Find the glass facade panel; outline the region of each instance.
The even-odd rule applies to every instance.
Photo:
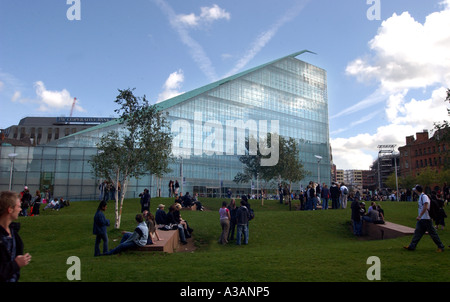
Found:
[[[327,83],[326,71],[297,59],[294,54],[257,67],[160,103],[160,110],[167,112],[170,123],[179,122],[181,118],[190,125],[181,134],[174,127],[174,145],[186,151],[181,159],[180,155],[170,166],[172,171],[158,180],[150,175],[129,181],[127,197],[136,197],[145,188],[149,188],[153,197],[160,190],[163,196],[168,196],[167,185],[170,180],[178,180],[183,192],[189,191],[192,195],[197,190],[203,194],[217,194],[229,188],[235,193],[250,193],[251,183],[239,185],[233,182],[234,176],[243,169],[237,152],[243,148],[241,133],[257,136],[258,132],[273,131],[278,121],[278,131],[281,136],[294,138],[299,145],[300,151],[299,156],[310,176],[292,187],[296,190],[305,187],[310,180],[317,181],[319,176],[316,155],[324,157],[319,165],[320,181],[330,185],[330,158]],[[22,185],[27,182],[44,185],[42,178],[37,182],[38,172],[53,173],[53,178],[46,180],[45,185],[51,185],[56,195],[64,196],[72,200],[97,198],[99,181],[92,175],[89,159],[98,152],[95,147],[100,137],[110,131],[124,129],[117,121],[113,121],[68,136],[39,147],[0,147],[0,187],[4,188],[9,182],[9,171],[10,161],[7,154],[14,152],[18,154],[14,171],[14,185]]]

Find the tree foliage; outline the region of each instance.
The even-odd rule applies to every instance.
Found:
[[[438,146],[441,145],[440,152],[443,159],[444,165],[444,170],[450,170],[450,125],[449,121],[445,120],[442,123],[438,122],[434,123],[434,128],[437,135],[435,135],[437,138],[436,142]],[[447,95],[445,101],[450,103],[450,89],[447,89]],[[450,115],[450,109],[447,107],[448,114]],[[444,147],[441,146],[446,146]]]
[[[249,148],[250,144],[256,138],[251,137],[246,139],[246,154],[239,157],[240,162],[243,163],[243,172],[237,173],[234,179],[234,182],[239,183],[247,183],[258,177],[258,178],[267,182],[274,180],[291,184],[301,181],[309,172],[305,170],[303,165],[299,157],[299,147],[297,142],[292,138],[287,139],[279,135],[279,155],[278,164],[271,166],[261,166],[261,159],[273,156],[273,154],[264,156],[258,151],[256,155],[249,155]],[[264,144],[271,147],[271,134],[269,133]]]
[[[119,229],[124,197],[127,191],[128,179],[133,178],[139,178],[144,175],[153,174],[160,176],[169,171],[168,165],[170,161],[172,138],[169,129],[169,125],[163,113],[158,111],[155,105],[150,105],[146,97],[136,97],[133,93],[134,89],[119,90],[119,94],[114,102],[120,106],[114,111],[119,114],[120,128],[109,132],[102,136],[97,146],[98,154],[91,158],[90,163],[96,177],[110,180],[115,185],[115,197],[116,205],[115,209],[116,217],[115,227]],[[119,183],[122,183],[121,196],[119,196]]]

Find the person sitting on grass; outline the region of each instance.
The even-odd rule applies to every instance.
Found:
[[[58,200],[59,199],[55,198],[52,201],[48,202],[48,203],[43,210],[45,211],[47,209],[54,209]]]
[[[142,214],[137,214],[135,218],[138,224],[136,228],[133,233],[124,231],[122,232],[123,236],[119,245],[115,248],[102,255],[111,255],[119,253],[126,250],[138,247],[142,247],[146,245],[149,233],[148,228],[145,222]]]
[[[199,211],[204,211],[204,208],[202,204],[198,199],[198,193],[195,193],[192,202],[193,200],[193,202],[196,206],[196,210]]]

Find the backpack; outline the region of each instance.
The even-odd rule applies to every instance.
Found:
[[[249,221],[253,219],[254,219],[255,215],[253,209],[249,208]]]
[[[344,195],[347,195],[348,194],[348,190],[347,187],[344,187],[343,192]]]
[[[434,198],[430,198],[430,205],[428,211],[430,218],[434,219],[432,220],[437,220],[439,217],[439,211],[440,207],[438,201]]]

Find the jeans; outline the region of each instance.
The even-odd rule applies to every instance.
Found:
[[[368,216],[364,215],[363,217],[362,215],[362,220],[368,222],[372,223],[372,219]]]
[[[119,245],[115,248],[104,254],[107,255],[111,255],[119,253],[123,251],[137,246],[135,242],[133,241],[127,241],[127,239],[133,234],[130,232],[128,232],[124,234]]]
[[[313,209],[313,205],[314,203],[313,198],[307,198],[305,210],[311,210]]]
[[[98,256],[101,254],[100,251],[100,241],[103,240],[103,253],[107,253],[108,251],[108,237],[106,233],[102,233],[104,234],[97,234],[96,237],[94,251],[94,256]]]
[[[241,237],[242,233],[244,237],[244,244],[248,244],[248,236],[249,238],[248,226],[246,225],[238,224],[237,226],[236,243],[237,245],[241,245]]]
[[[230,222],[230,226],[229,231],[228,240],[234,240],[234,235],[236,227],[236,224],[235,219],[232,219]]]
[[[178,229],[180,237],[180,241],[182,242],[186,242],[186,238],[184,229],[183,225],[179,224],[178,225]]]
[[[351,220],[353,221],[353,231],[354,235],[359,236],[361,236],[362,227],[362,223],[361,219],[360,221]]]
[[[409,249],[414,250],[422,237],[425,233],[427,231],[431,238],[438,247],[443,249],[445,247],[444,246],[439,237],[434,227],[433,228],[432,220],[430,219],[422,219],[418,221],[417,221],[415,230],[414,235],[411,242],[409,246]]]
[[[340,207],[339,197],[335,197],[337,198],[332,198],[332,208],[335,209],[339,209]]]
[[[329,199],[327,198],[322,198],[322,209],[325,210],[323,209],[328,209],[328,203]]]
[[[347,195],[343,194],[340,197],[341,208],[342,207],[344,210],[347,206]]]

